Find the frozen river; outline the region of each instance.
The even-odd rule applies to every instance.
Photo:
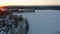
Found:
[[[28,18],[29,23],[30,27],[28,33],[29,34],[60,34],[57,32],[60,32],[60,10],[36,10],[36,12],[32,13],[23,13],[23,16]]]
[[[57,32],[60,32],[60,10],[37,10],[33,13],[21,13],[23,16],[24,17],[28,18],[29,26],[30,26],[29,29],[28,34],[60,34]]]

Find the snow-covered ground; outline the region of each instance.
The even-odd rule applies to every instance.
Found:
[[[34,13],[22,13],[24,17],[27,17],[29,22],[30,27],[28,33],[29,34],[60,34],[57,32],[60,32],[60,10],[36,10],[36,12]]]
[[[20,13],[24,16],[22,17],[27,17],[28,18],[29,26],[30,26],[29,29],[28,34],[60,34],[57,32],[60,32],[60,10],[36,10],[36,12],[32,13]],[[20,15],[20,14],[19,13],[19,15]],[[1,33],[0,32],[0,34],[1,34]]]

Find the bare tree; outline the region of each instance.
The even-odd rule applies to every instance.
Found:
[[[28,20],[29,19],[25,18],[26,28],[25,34],[27,34],[27,33],[29,29],[29,25]]]

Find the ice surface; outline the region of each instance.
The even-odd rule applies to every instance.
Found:
[[[24,16],[22,17],[27,17],[28,18],[29,26],[30,26],[29,29],[28,34],[60,34],[57,32],[60,32],[60,10],[36,10],[36,12],[34,13],[20,13]],[[19,13],[19,15],[20,15],[20,14]]]
[[[29,34],[60,34],[57,32],[60,32],[60,10],[36,10],[36,12],[34,13],[24,13],[23,16],[28,18],[29,23],[30,27],[28,33]]]

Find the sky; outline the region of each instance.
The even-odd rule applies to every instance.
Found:
[[[40,5],[38,6],[43,5],[60,5],[60,0],[0,0],[0,6],[11,5],[22,5],[26,6],[35,5]]]

